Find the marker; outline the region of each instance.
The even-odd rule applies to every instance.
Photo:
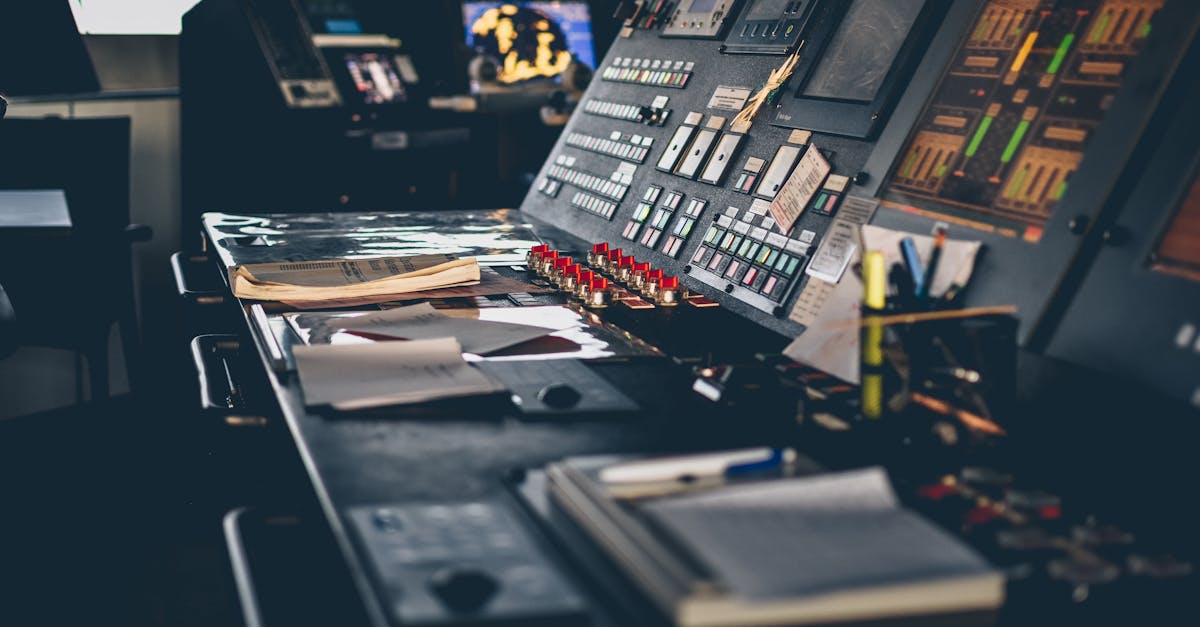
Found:
[[[599,478],[603,483],[638,483],[672,481],[679,481],[700,477],[727,476],[769,469],[792,463],[798,454],[792,449],[777,449],[763,447],[714,453],[665,457],[617,464],[600,469]]]
[[[888,278],[890,283],[894,288],[894,292],[897,302],[904,303],[910,303],[915,291],[912,281],[912,277],[905,267],[903,263],[893,263],[889,271]]]
[[[924,287],[924,279],[921,261],[914,240],[910,237],[905,237],[900,241],[901,257],[905,267],[909,274],[913,288],[913,296],[918,295]]]
[[[865,322],[861,337],[862,358],[860,368],[862,373],[861,410],[865,418],[876,419],[881,417],[883,405],[882,373],[883,359],[882,347],[883,327],[879,320],[886,306],[884,259],[881,251],[865,251],[862,266],[864,289],[862,312]]]
[[[934,281],[942,252],[947,236],[947,231],[945,227],[939,225],[935,233],[935,240],[929,263],[925,269],[925,273],[922,286],[918,296],[918,300],[927,300]]]

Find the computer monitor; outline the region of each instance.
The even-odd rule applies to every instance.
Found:
[[[541,80],[557,80],[574,59],[594,69],[595,55],[588,4],[584,1],[520,2],[464,2],[463,14],[467,46],[478,54],[493,58],[497,63],[498,72],[497,79],[502,85]]]
[[[859,138],[871,138],[886,124],[891,107],[908,86],[908,81],[937,28],[951,7],[946,0],[892,0],[885,2],[854,0],[843,5],[829,4],[816,8],[816,16],[831,12],[839,19],[816,20],[818,25],[804,33],[807,52],[797,66],[793,83],[796,87],[794,96],[781,99],[775,125]],[[833,23],[833,28],[821,27]]]
[[[1086,274],[1049,343],[1047,354],[1156,388],[1200,408],[1200,149],[1200,122],[1194,114],[1200,103],[1200,84],[1192,80],[1200,61],[1178,73],[1187,84],[1182,101],[1175,104],[1176,112],[1160,144],[1112,225],[1104,225],[1110,236]]]
[[[371,105],[405,103],[408,98],[404,83],[401,78],[399,63],[404,62],[388,52],[368,52],[351,50],[340,53],[358,99],[358,104]],[[347,93],[347,99],[353,98]]]
[[[1069,292],[1063,286],[1086,238],[1099,236],[1089,228],[1125,193],[1131,177],[1142,165],[1131,160],[1157,110],[1166,82],[1186,51],[1197,16],[1182,3],[1153,0],[1088,2],[1067,0],[1048,9],[1036,1],[989,0],[981,5],[933,91],[895,152],[873,154],[864,171],[885,176],[875,182],[882,202],[874,223],[928,234],[936,224],[947,225],[952,238],[983,241],[985,250],[966,294],[967,304],[1017,305],[1021,322],[1020,341],[1036,349],[1045,348],[1039,328],[1052,323],[1047,317]]]

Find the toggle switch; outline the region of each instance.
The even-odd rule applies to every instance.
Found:
[[[549,250],[549,245],[536,245],[538,246],[533,246],[526,256],[526,264],[533,268],[537,258],[539,260],[541,255]]]
[[[607,256],[600,268],[601,271],[611,274],[617,270],[622,253],[621,248],[608,250]]]
[[[632,279],[632,269],[636,261],[633,256],[622,256],[619,261],[617,269],[614,276],[618,282],[627,283]]]
[[[647,262],[643,262],[639,263],[635,263],[632,268],[631,283],[630,287],[635,291],[641,291],[645,283],[646,277],[650,269],[650,264]]]
[[[577,284],[581,270],[580,264],[576,263],[572,263],[562,269],[558,280],[558,284],[561,289],[569,292],[573,292]]]
[[[678,277],[664,277],[660,280],[658,291],[655,297],[655,303],[661,306],[674,306],[679,304],[682,300],[682,289],[679,283]]]
[[[573,292],[573,296],[581,300],[585,300],[590,292],[591,283],[595,275],[592,270],[585,270],[581,269],[578,276],[576,285]]]
[[[588,254],[587,263],[591,266],[596,267],[600,267],[607,258],[607,254],[609,251],[609,245],[606,241],[605,243],[597,243],[592,246],[592,251]]]
[[[584,302],[587,307],[594,308],[604,308],[608,306],[612,303],[612,296],[607,279],[603,277],[592,278],[591,287]]]
[[[644,284],[641,290],[642,295],[652,300],[655,300],[658,292],[661,281],[664,276],[664,271],[661,269],[652,269],[647,272]]]
[[[544,253],[543,254],[537,271],[540,276],[549,276],[553,270],[554,264],[559,255],[559,251],[551,250]]]

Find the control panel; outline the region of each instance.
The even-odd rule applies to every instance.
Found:
[[[1191,34],[1163,19],[1165,0],[977,1],[904,0],[895,2],[750,1],[634,2],[622,29],[521,207],[524,212],[678,278],[683,286],[775,332],[794,338],[813,320],[796,307],[813,279],[837,284],[856,253],[855,225],[871,222],[918,232],[946,225],[955,239],[979,240],[1015,261],[999,274],[985,260],[968,296],[969,305],[1015,303],[1023,313],[1022,342],[1056,295],[1052,288],[1067,271],[1082,241],[1063,230],[1042,242],[1042,232],[1068,220],[1064,213],[1098,213],[1107,189],[1074,189],[1070,183],[1079,171],[1115,183],[1133,167],[1132,153]],[[1022,294],[1010,293],[1033,273],[1047,278]]]
[[[796,336],[804,326],[789,319],[790,309],[807,282],[810,262],[842,209],[901,91],[918,100],[934,82],[905,84],[917,61],[946,62],[953,49],[944,42],[932,48],[938,28],[963,28],[973,10],[938,1],[891,3],[881,15],[868,2],[698,1],[675,3],[638,2],[622,30],[522,205],[523,211],[613,252],[612,267],[657,269],[706,303],[719,303],[779,333]],[[868,39],[883,47],[866,59],[859,45]],[[876,32],[880,23],[889,26],[885,38]],[[845,219],[862,220],[861,211]]]

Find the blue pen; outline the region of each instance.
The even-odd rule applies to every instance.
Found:
[[[774,449],[769,457],[762,460],[727,466],[724,474],[727,476],[769,470],[794,462],[797,454],[792,448],[784,448],[782,449]]]
[[[914,291],[912,296],[917,296],[923,293],[924,289],[924,273],[921,262],[920,256],[916,248],[914,240],[910,237],[906,237],[901,240],[900,245],[902,256],[902,260],[912,279]]]

